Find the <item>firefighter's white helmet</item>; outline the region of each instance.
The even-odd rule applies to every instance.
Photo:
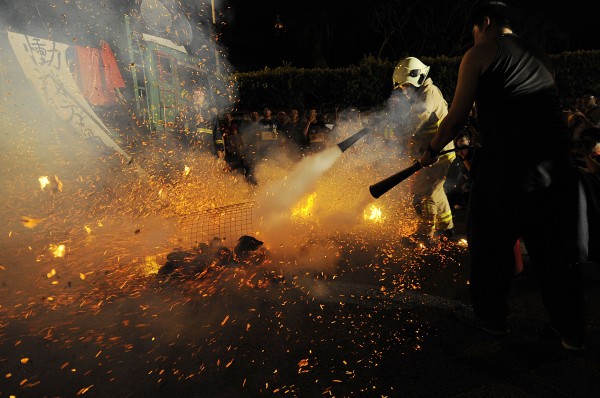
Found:
[[[430,67],[421,62],[420,60],[414,57],[408,57],[398,62],[393,74],[393,80],[394,90],[405,84],[409,83],[416,87],[420,87],[427,77]]]

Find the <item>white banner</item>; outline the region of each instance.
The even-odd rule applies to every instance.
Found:
[[[79,89],[66,62],[65,53],[69,45],[12,32],[8,32],[8,37],[15,55],[25,74],[50,109],[56,114],[59,119],[68,123],[84,137],[97,139],[120,154],[129,162],[131,157],[110,137],[111,132],[95,113]]]

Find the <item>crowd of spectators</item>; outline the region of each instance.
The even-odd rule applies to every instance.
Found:
[[[300,109],[278,110],[275,114],[268,106],[260,112],[256,111],[235,114],[230,112],[218,115],[216,109],[211,109],[192,118],[179,134],[182,141],[185,145],[207,148],[223,161],[227,170],[242,173],[250,184],[257,184],[255,167],[260,161],[282,152],[294,159],[319,152],[332,142],[336,126],[341,120],[361,123],[361,119],[368,119],[368,112],[362,113],[355,109],[346,110],[343,114],[319,112],[317,107],[309,107],[302,113]],[[573,158],[586,193],[589,219],[598,221],[590,223],[590,238],[598,241],[600,225],[600,107],[597,94],[591,90],[586,90],[571,105],[564,108],[565,121],[572,138]],[[475,108],[468,124],[454,140],[455,147],[468,147],[468,149],[459,150],[451,168],[445,186],[450,203],[455,211],[467,207],[470,187],[470,162],[479,144]],[[396,134],[385,126],[374,138],[386,141],[399,139],[402,134]],[[596,252],[591,255],[598,261],[600,254]],[[520,256],[516,242],[515,250],[516,258]]]
[[[228,169],[242,173],[250,183],[256,184],[257,180],[254,172],[255,165],[262,159],[268,158],[270,154],[285,153],[292,158],[299,159],[303,156],[315,153],[324,149],[332,139],[332,134],[337,118],[326,113],[319,113],[317,108],[309,108],[302,117],[300,110],[293,108],[288,111],[280,110],[275,114],[269,107],[265,107],[261,113],[257,111],[235,114],[229,112],[222,115],[214,122],[213,138],[216,155],[226,161]],[[217,145],[221,140],[224,145]]]
[[[215,108],[202,112],[192,112],[195,116],[189,120],[184,128],[179,129],[179,138],[188,146],[199,146],[212,149],[219,158],[224,159],[229,169],[243,173],[249,182],[255,183],[254,166],[274,151],[284,152],[288,155],[298,159],[305,155],[315,153],[325,148],[332,139],[335,126],[342,119],[359,123],[361,118],[368,118],[367,111],[363,114],[353,108],[341,115],[336,111],[328,113],[319,111],[317,107],[309,107],[303,112],[297,108],[286,110],[278,110],[275,115],[269,107],[265,107],[262,112],[254,111],[242,113],[233,113],[229,112],[218,115]],[[600,106],[598,97],[594,91],[586,90],[569,106],[564,109],[566,122],[573,141],[573,153],[576,164],[583,171],[600,178],[600,167],[597,156],[590,155],[595,142],[599,142],[598,135],[600,128]],[[467,206],[469,189],[469,176],[468,161],[473,155],[473,149],[456,152],[458,156],[450,170],[445,187],[451,203],[456,210]],[[455,140],[455,146],[478,146],[476,115],[474,115]],[[383,140],[398,140],[399,136],[385,126],[378,137]],[[600,150],[600,143],[595,154]]]

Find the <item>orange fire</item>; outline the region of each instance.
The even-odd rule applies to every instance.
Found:
[[[62,192],[63,188],[63,184],[56,174],[52,180],[47,176],[40,176],[38,179],[42,191],[44,191],[46,187],[50,186],[49,189],[54,192]]]
[[[50,252],[54,255],[55,258],[60,258],[64,257],[66,250],[66,248],[64,244],[57,245],[51,244],[50,244],[49,248]]]
[[[292,210],[292,216],[299,218],[305,218],[311,215],[311,211],[314,205],[314,201],[317,194],[315,193],[310,194],[306,200],[302,202],[298,205]]]
[[[48,176],[41,176],[38,178],[42,192],[50,183],[50,181],[48,177]]]
[[[371,221],[375,223],[381,223],[384,221],[385,217],[383,217],[382,213],[381,208],[374,205],[373,206],[372,204],[368,210],[364,210],[363,215],[364,215],[364,219],[367,220]]]

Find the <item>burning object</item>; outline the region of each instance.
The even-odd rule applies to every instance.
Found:
[[[374,205],[371,205],[369,209],[364,211],[363,215],[365,220],[371,221],[375,223],[381,223],[383,222],[385,217],[382,214],[381,208]]]
[[[257,250],[263,245],[263,242],[249,235],[243,235],[238,240],[238,242],[233,251],[222,245],[220,238],[215,238],[211,244],[201,243],[189,250],[177,250],[172,252],[167,255],[167,262],[158,271],[158,275],[163,276],[171,275],[183,277],[200,275],[212,268],[223,266],[250,265],[248,264],[260,265],[266,257],[264,251]]]
[[[244,235],[239,238],[237,243],[234,249],[235,258],[238,262],[241,261],[246,261],[250,257],[251,253],[257,250],[265,243],[251,236]]]

